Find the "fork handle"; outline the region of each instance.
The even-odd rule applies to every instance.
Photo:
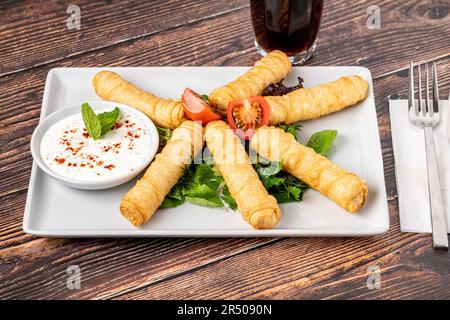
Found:
[[[432,127],[424,127],[426,150],[428,181],[431,210],[433,245],[435,249],[448,249],[448,244],[447,227],[443,203],[442,192],[440,181],[437,158],[435,145]]]

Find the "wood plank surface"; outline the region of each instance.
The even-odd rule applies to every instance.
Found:
[[[74,56],[84,52],[96,50],[153,34],[182,25],[191,23],[248,6],[248,2],[244,0],[216,1],[199,0],[179,1],[168,0],[136,1],[109,1],[77,1],[81,14],[81,30],[67,28],[66,21],[71,15],[65,11],[72,2],[66,1],[21,1],[10,4],[0,5],[0,32],[2,36],[2,46],[0,46],[0,75],[30,68],[47,63],[64,59],[69,56]]]
[[[251,65],[258,57],[254,49],[247,1],[181,2],[79,1],[82,12],[82,32],[65,29],[66,8],[69,2],[53,1],[45,7],[38,1],[21,1],[1,3],[0,11],[0,135],[0,298],[153,298],[299,298],[344,299],[361,298],[450,298],[449,253],[433,252],[430,235],[399,233],[397,198],[388,112],[388,97],[393,94],[406,96],[407,67],[409,61],[437,60],[442,96],[450,91],[448,39],[450,34],[449,4],[445,1],[380,1],[382,29],[369,30],[366,25],[368,1],[361,1],[349,7],[346,1],[326,1],[316,56],[307,64],[314,65],[361,65],[369,68],[373,73],[391,221],[391,228],[387,234],[371,238],[231,239],[96,239],[74,240],[43,239],[24,234],[21,229],[22,218],[31,166],[29,139],[38,121],[46,74],[52,67],[69,66],[235,65]],[[72,263],[82,267],[83,281],[82,290],[66,290],[66,269]],[[367,265],[379,265],[382,270],[382,289],[369,291],[365,285]]]
[[[118,290],[125,292],[131,288],[135,289],[146,283],[164,280],[173,276],[214,262],[226,256],[244,252],[253,248],[266,245],[277,240],[268,238],[254,239],[231,238],[227,239],[211,239],[207,240],[199,238],[181,239],[117,239],[83,240],[39,239],[0,251],[0,258],[2,262],[2,273],[9,274],[0,284],[0,296],[4,298],[94,298],[98,299],[110,295]],[[67,290],[66,281],[67,277],[66,268],[74,264],[80,266],[82,272],[83,290]]]

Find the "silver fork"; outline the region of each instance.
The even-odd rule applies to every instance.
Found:
[[[423,128],[425,137],[427,168],[428,176],[429,196],[431,212],[433,243],[434,248],[439,249],[448,249],[448,245],[447,228],[442,196],[442,191],[439,173],[433,132],[433,128],[439,125],[440,120],[438,84],[436,68],[436,64],[433,62],[432,73],[432,104],[429,97],[429,68],[428,63],[425,63],[425,87],[426,93],[425,99],[422,99],[422,84],[421,73],[422,65],[418,64],[418,103],[416,103],[414,95],[414,67],[411,61],[409,71],[408,110],[410,122],[419,128]]]

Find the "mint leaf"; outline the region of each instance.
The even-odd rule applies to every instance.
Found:
[[[307,144],[308,147],[310,147],[315,150],[315,152],[324,156],[327,157],[337,134],[337,130],[325,130],[317,132],[311,136],[308,143]]]
[[[86,129],[91,137],[95,140],[106,134],[116,123],[120,115],[120,111],[118,107],[115,107],[112,111],[100,113],[101,114],[96,115],[93,110],[88,103],[82,103],[82,116]]]
[[[208,95],[203,94],[202,96],[201,94],[201,98],[207,102],[209,103],[209,99]]]
[[[104,112],[97,115],[98,118],[101,124],[101,134],[102,136],[112,129],[112,128],[116,123],[120,115],[119,107],[115,107],[112,111],[108,112]]]
[[[100,138],[102,130],[101,122],[100,121],[88,103],[83,103],[81,109],[82,116],[85,126],[86,130],[87,130],[89,135],[95,140],[99,138]]]

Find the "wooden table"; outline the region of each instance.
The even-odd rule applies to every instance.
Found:
[[[372,71],[382,146],[391,224],[389,231],[381,236],[361,238],[294,238],[166,239],[45,239],[25,234],[22,230],[22,221],[32,161],[29,146],[30,137],[38,122],[46,74],[53,67],[124,66],[208,66],[251,65],[259,58],[254,48],[248,0],[207,1],[19,1],[7,0],[0,3],[0,245],[0,298],[177,299],[188,298],[261,299],[403,299],[426,298],[437,299],[450,298],[450,252],[433,250],[431,236],[426,234],[401,233],[399,229],[398,207],[388,109],[388,98],[406,95],[409,61],[436,61],[440,78],[441,98],[446,98],[450,88],[450,18],[448,1],[379,0],[375,3],[381,8],[381,29],[369,29],[366,25],[368,7],[373,1],[326,1],[316,56],[307,65],[355,65],[367,67]],[[66,28],[67,8],[71,2],[81,7],[81,30]],[[66,286],[68,265],[79,265],[82,273],[80,290],[68,290]],[[378,266],[381,271],[381,288],[371,290],[366,286],[368,266]]]

